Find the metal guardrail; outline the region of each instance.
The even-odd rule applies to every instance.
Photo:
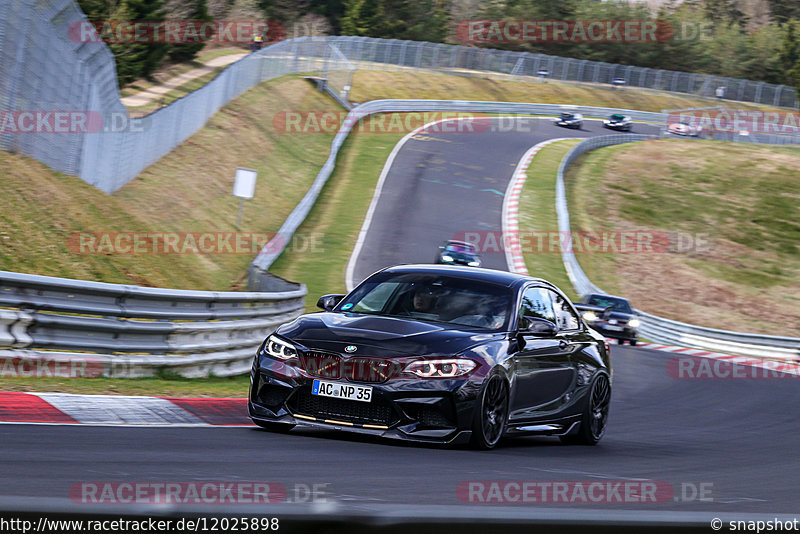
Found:
[[[305,286],[274,277],[273,286],[283,286],[276,292],[217,292],[151,288],[67,279],[0,271],[0,346],[0,375],[7,376],[16,372],[23,374],[34,367],[52,372],[56,366],[77,368],[90,376],[129,377],[153,375],[160,370],[168,370],[184,376],[225,376],[245,373],[249,370],[254,352],[265,336],[281,324],[299,316],[304,310]]]
[[[779,359],[800,359],[800,338],[772,336],[723,330],[693,325],[660,317],[637,309],[641,317],[640,331],[643,336],[658,343],[671,344],[713,351],[719,351],[748,356]],[[631,135],[612,135],[587,139],[575,146],[563,158],[558,169],[556,189],[556,206],[559,232],[569,233],[571,229],[564,183],[564,174],[567,168],[581,155],[588,151],[607,146],[649,139],[653,136]],[[581,268],[572,250],[562,250],[562,258],[567,274],[577,293],[582,296],[591,293],[607,293],[592,282]]]

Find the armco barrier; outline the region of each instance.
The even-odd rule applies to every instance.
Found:
[[[0,376],[35,374],[37,369],[45,373],[77,365],[89,376],[130,377],[153,375],[160,370],[168,370],[184,376],[230,375],[243,374],[249,369],[255,350],[262,340],[279,325],[298,317],[304,310],[305,286],[274,277],[272,284],[281,290],[270,292],[219,292],[166,289],[101,283],[0,271],[0,318]]]
[[[756,357],[780,359],[800,359],[800,338],[772,336],[729,331],[697,326],[668,319],[637,310],[641,317],[640,331],[643,336],[655,342]],[[597,148],[635,141],[645,140],[652,137],[637,135],[612,135],[587,139],[575,146],[563,158],[558,169],[556,191],[556,207],[559,231],[563,233],[570,233],[570,223],[564,183],[564,175],[567,169],[578,157],[586,152]],[[563,262],[567,273],[577,293],[582,296],[591,293],[606,293],[589,279],[580,266],[574,253],[566,249],[562,251]]]

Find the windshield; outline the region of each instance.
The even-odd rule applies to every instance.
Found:
[[[341,302],[335,311],[392,317],[398,317],[492,330],[504,329],[509,318],[513,295],[510,289],[495,284],[446,276],[415,274],[389,274],[376,276],[366,282]]]
[[[561,113],[560,117],[563,119],[570,119],[574,118],[574,114],[570,113]]]
[[[586,303],[593,306],[604,307],[602,308],[612,307],[612,311],[629,314],[633,313],[632,308],[626,300],[617,298],[597,295],[592,295]]]
[[[625,116],[617,114],[615,114],[611,116],[611,120],[617,121],[621,121],[625,119]]]
[[[448,243],[444,249],[449,252],[464,253],[474,253],[475,249],[474,245],[469,244],[465,243]]]

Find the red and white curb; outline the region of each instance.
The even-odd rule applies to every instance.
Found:
[[[102,395],[82,395],[59,393],[38,393],[0,392],[0,423],[27,423],[143,426],[240,426],[252,424],[247,414],[246,399],[190,398]]]
[[[715,360],[722,361],[731,366],[744,366],[765,370],[759,376],[770,376],[770,373],[781,373],[800,377],[800,364],[791,362],[768,360],[752,357],[727,354],[697,349],[644,342],[638,342],[637,347],[671,353],[677,355],[684,355]],[[609,340],[610,344],[615,340]]]
[[[529,275],[523,256],[519,235],[519,201],[522,190],[527,177],[527,171],[535,155],[543,148],[549,144],[575,138],[555,138],[537,144],[528,150],[519,161],[515,169],[506,191],[502,209],[502,234],[504,238],[504,246],[508,267],[511,272]]]

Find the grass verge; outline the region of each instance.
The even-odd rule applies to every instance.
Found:
[[[555,208],[555,186],[558,168],[562,158],[567,154],[569,150],[582,140],[578,139],[557,142],[543,148],[535,155],[527,172],[527,177],[520,197],[518,221],[524,260],[531,276],[543,278],[555,284],[571,298],[577,298],[564,268],[560,251],[550,249],[548,240],[541,241],[535,236],[540,236],[543,232],[549,235],[558,230],[557,218]]]
[[[242,232],[275,232],[307,190],[328,155],[332,134],[285,133],[273,127],[273,117],[284,109],[332,109],[333,102],[304,80],[287,77],[265,82],[228,104],[200,131],[113,195],[106,195],[75,177],[56,173],[29,159],[0,151],[0,180],[3,184],[4,201],[0,213],[0,269],[105,282],[192,289],[223,290],[236,289],[260,245],[242,247],[237,255],[220,248],[207,254],[185,253],[121,253],[112,247],[79,247],[69,241],[82,234],[126,232],[166,233],[235,231],[238,201],[231,195],[234,171],[239,166],[257,169],[259,176],[254,199],[245,202]]]
[[[555,81],[542,82],[499,80],[487,77],[463,77],[423,72],[391,72],[358,70],[353,77],[351,99],[357,102],[393,98],[481,100],[517,102],[528,102],[606,107],[660,112],[666,109],[681,109],[689,107],[705,107],[711,105],[707,100],[686,95],[629,88],[614,88],[600,85],[564,83]],[[774,109],[763,105],[731,101],[725,103],[726,107],[741,109]]]
[[[665,244],[639,253],[587,254],[578,257],[588,276],[603,289],[630,297],[637,307],[670,318],[711,327],[800,337],[800,218],[797,207],[800,196],[800,152],[798,148],[706,141],[660,140],[603,148],[589,153],[568,170],[567,187],[574,230],[611,232],[634,231]]]
[[[293,280],[300,280],[307,285],[309,292],[306,298],[306,310],[315,311],[318,297],[324,293],[345,292],[345,270],[370,203],[381,171],[390,152],[405,133],[389,133],[381,134],[355,133],[346,140],[338,159],[336,169],[323,189],[318,201],[307,218],[298,230],[302,242],[313,243],[313,247],[297,247],[282,254],[270,270],[280,276]]]

